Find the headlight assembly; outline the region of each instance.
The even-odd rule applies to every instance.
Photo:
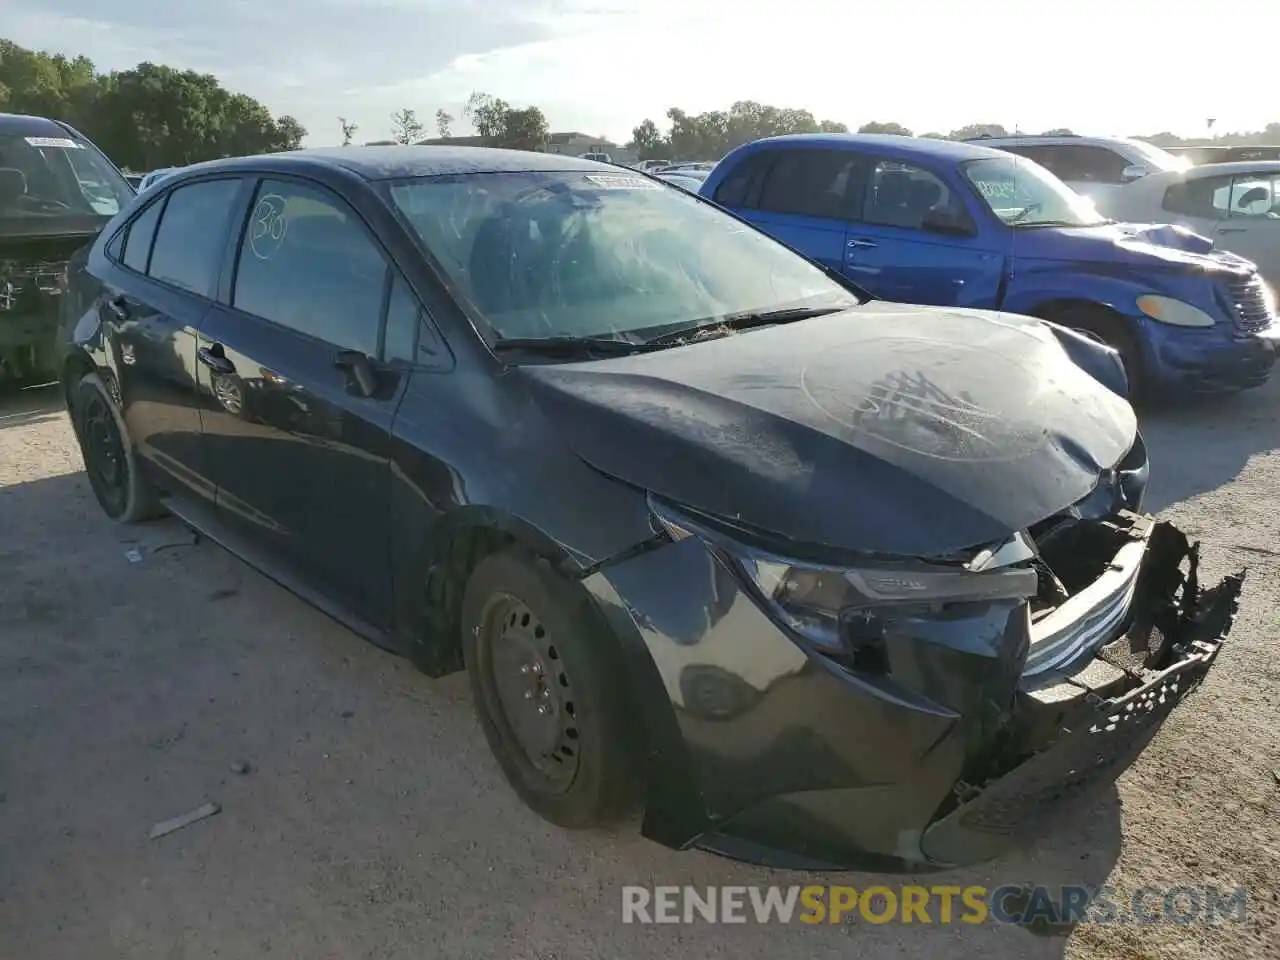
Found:
[[[1136,302],[1140,310],[1148,317],[1158,322],[1170,325],[1184,327],[1212,327],[1215,323],[1214,318],[1199,308],[1178,299],[1152,294],[1139,296]]]
[[[654,512],[665,529],[677,540],[699,535],[742,576],[772,615],[786,626],[828,653],[855,660],[876,650],[891,621],[937,613],[947,604],[1027,599],[1037,594],[1040,580],[1035,569],[1001,565],[1029,557],[1018,537],[999,551],[984,551],[966,566],[945,566],[910,560],[887,560],[855,567],[833,567],[794,561],[735,544],[655,507]]]

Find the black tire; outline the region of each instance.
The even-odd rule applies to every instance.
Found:
[[[509,783],[529,807],[549,822],[569,829],[610,825],[629,815],[636,800],[639,775],[621,652],[581,588],[556,574],[547,562],[510,549],[484,558],[472,573],[463,598],[461,622],[463,652],[478,716],[487,740]]]
[[[123,523],[139,522],[160,516],[164,513],[153,487],[139,467],[135,450],[114,400],[98,373],[89,373],[76,383],[71,393],[71,416],[92,489],[100,505],[109,517]]]
[[[1123,318],[1103,307],[1083,305],[1066,308],[1048,318],[1055,322],[1091,337],[1116,350],[1119,354],[1124,367],[1129,386],[1128,398],[1132,401],[1142,399],[1145,394],[1145,379],[1140,349],[1136,340]]]

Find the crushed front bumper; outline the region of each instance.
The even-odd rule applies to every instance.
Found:
[[[631,676],[649,743],[644,835],[675,848],[691,846],[779,868],[917,870],[984,861],[1032,839],[1074,799],[1111,783],[1142,750],[1169,714],[1205,676],[1229,631],[1243,582],[1243,571],[1206,590],[1198,583],[1197,552],[1171,524],[1155,523],[1123,623],[1116,624],[1109,643],[1032,675],[1018,672],[1032,638],[1026,609],[983,608],[920,624],[903,639],[888,675],[872,677],[852,673],[798,646],[693,537],[629,559],[585,581],[631,652]],[[698,692],[691,677],[715,689]],[[991,724],[993,703],[1003,719]]]
[[[1230,576],[1211,589],[1201,591],[1194,585],[1195,559],[1193,551],[1190,602],[1151,616],[1139,614],[1132,628],[1077,672],[1021,692],[1017,723],[1024,738],[1031,739],[1040,713],[1056,713],[1053,733],[1025,760],[977,787],[961,782],[956,785],[956,806],[926,829],[920,846],[925,858],[938,865],[969,863],[993,858],[1015,843],[1024,842],[1041,833],[1066,804],[1114,781],[1145,748],[1174,709],[1197,688],[1215,661],[1233,621],[1244,579],[1243,572]],[[1122,691],[1112,696],[1099,695],[1101,690],[1115,684],[1118,669]],[[1156,666],[1147,667],[1138,662],[1155,656]]]

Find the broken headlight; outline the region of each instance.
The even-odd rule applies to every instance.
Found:
[[[948,605],[1029,599],[1037,594],[1040,582],[1036,570],[1023,566],[1005,566],[1030,557],[1025,541],[1016,537],[1000,547],[981,551],[968,564],[940,565],[915,560],[882,558],[856,566],[827,566],[788,559],[734,543],[656,507],[654,513],[673,539],[680,540],[696,535],[705,540],[740,576],[772,616],[795,633],[827,652],[858,666],[877,665],[882,657],[885,635],[895,621],[937,613]]]

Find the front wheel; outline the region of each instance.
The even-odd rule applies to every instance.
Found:
[[[70,412],[90,483],[97,500],[110,518],[127,523],[154,518],[163,512],[152,486],[139,467],[136,454],[118,410],[100,376],[95,372],[84,376],[72,390]]]
[[[485,736],[509,783],[528,806],[551,823],[570,828],[604,826],[629,814],[635,796],[638,772],[627,705],[629,697],[620,652],[580,588],[558,576],[545,561],[512,549],[482,559],[468,582],[462,605],[463,651],[476,708]]]

